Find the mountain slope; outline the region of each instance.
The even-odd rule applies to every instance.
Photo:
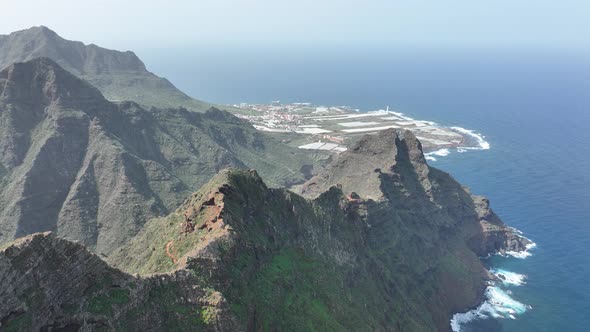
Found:
[[[114,101],[130,100],[146,106],[165,107],[183,107],[193,110],[204,111],[211,107],[211,104],[193,99],[176,88],[166,79],[159,77],[148,71],[142,61],[132,51],[122,52],[106,49],[92,44],[86,45],[81,42],[71,41],[62,38],[46,27],[41,26],[15,32],[8,35],[0,35],[0,68],[4,68],[15,62],[24,62],[40,57],[46,57],[52,59],[62,67],[78,77],[89,82],[100,90],[107,99]]]
[[[129,243],[112,254],[108,260],[114,265],[131,273],[150,274],[189,269],[202,276],[207,285],[223,294],[242,326],[249,330],[448,330],[450,315],[479,303],[486,281],[491,278],[479,260],[478,256],[508,250],[523,250],[528,242],[502,223],[482,200],[475,199],[447,174],[427,166],[416,139],[411,133],[388,131],[376,136],[367,136],[350,153],[342,154],[336,163],[356,170],[353,160],[362,156],[365,163],[359,172],[385,165],[382,160],[394,161],[378,173],[377,187],[381,194],[380,199],[352,198],[339,188],[351,189],[351,183],[331,186],[310,201],[288,191],[267,188],[256,173],[236,170],[224,171],[191,197],[174,213],[167,217],[153,220]],[[491,234],[483,224],[495,224]],[[331,177],[331,167],[326,167],[326,176]],[[430,184],[426,191],[420,181]]]
[[[353,192],[362,199],[374,200],[394,207],[401,203],[403,207],[395,213],[400,216],[422,214],[421,218],[431,223],[439,218],[442,214],[451,212],[455,214],[441,219],[440,226],[446,226],[465,219],[479,221],[460,228],[473,233],[468,238],[468,244],[473,251],[480,256],[484,256],[491,252],[518,251],[522,246],[522,241],[526,241],[504,224],[496,214],[490,209],[488,200],[482,196],[471,195],[468,189],[463,187],[448,174],[428,165],[424,157],[420,141],[409,131],[385,130],[374,136],[366,136],[328,165],[314,177],[301,186],[300,194],[309,198],[315,197],[336,185],[348,194]]]
[[[0,322],[8,330],[27,330],[52,327],[79,330],[117,329],[122,330],[182,330],[251,331],[255,330],[336,331],[345,330],[448,331],[451,314],[478,304],[490,275],[478,259],[478,255],[525,248],[528,241],[517,236],[496,217],[483,199],[475,199],[448,175],[423,163],[419,144],[412,133],[390,131],[363,138],[357,147],[334,163],[356,167],[350,161],[362,156],[370,170],[390,159],[394,162],[379,172],[380,199],[353,198],[340,189],[351,183],[331,187],[309,200],[286,190],[268,188],[255,171],[232,169],[222,171],[186,200],[177,210],[166,217],[151,219],[135,237],[107,258],[113,268],[78,244],[59,239],[50,234],[37,234],[15,241],[0,251],[0,296],[6,300],[0,307]],[[493,237],[482,227],[483,223],[494,224]],[[326,178],[336,178],[325,168]],[[431,190],[423,190],[426,179]]]
[[[284,146],[228,113],[213,109],[204,113],[195,113],[183,109],[147,110],[132,102],[112,103],[107,101],[96,88],[72,75],[47,58],[40,58],[24,63],[17,63],[0,72],[0,210],[0,243],[38,231],[53,231],[68,239],[80,241],[100,253],[108,253],[138,232],[145,221],[154,216],[166,214],[211,177],[225,167],[256,167],[274,185],[304,181],[301,167],[314,164],[298,151]]]
[[[234,317],[227,308],[227,303],[221,294],[199,287],[194,276],[186,271],[142,278],[126,274],[109,266],[97,256],[88,252],[84,246],[60,239],[49,233],[38,233],[19,239],[0,251],[0,330],[5,331],[132,331],[161,330],[168,331],[235,331]]]

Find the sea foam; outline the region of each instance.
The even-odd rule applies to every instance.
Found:
[[[495,319],[508,318],[513,319],[531,309],[531,306],[522,303],[510,297],[511,292],[502,290],[496,283],[493,283],[486,288],[485,295],[486,300],[479,306],[475,309],[464,313],[458,313],[453,316],[450,322],[451,327],[454,332],[461,331],[462,325],[477,319],[497,318]],[[504,286],[519,286],[525,283],[527,276],[502,269],[491,269],[490,272],[499,278]],[[525,250],[521,251],[510,251],[503,254],[519,258],[526,258],[532,254],[528,251],[536,247],[535,243],[522,235],[522,231],[512,228],[515,233],[524,238],[530,241]]]
[[[457,147],[456,152],[463,153],[469,150],[486,150],[490,149],[490,144],[485,140],[485,136],[477,133],[473,130],[467,129],[460,127],[449,127],[454,131],[470,137],[477,142],[478,146],[474,147],[468,147],[460,146],[462,147]],[[426,160],[431,161],[437,161],[437,156],[440,157],[448,156],[450,154],[450,150],[448,148],[444,148],[435,151],[424,154]],[[402,113],[395,112],[395,115],[398,116],[403,117]],[[410,118],[406,119],[414,120]]]
[[[457,332],[461,331],[461,326],[476,319],[498,318],[496,319],[505,318],[516,319],[517,315],[521,315],[531,308],[531,307],[516,300],[510,297],[508,293],[496,286],[489,286],[485,292],[486,301],[482,303],[479,307],[468,312],[455,314],[452,318],[450,323],[453,331]]]
[[[530,243],[525,246],[525,250],[519,251],[507,251],[503,254],[500,255],[504,256],[511,256],[517,258],[523,259],[528,257],[532,255],[533,254],[529,251],[534,248],[538,245],[530,239],[522,235],[522,233],[520,230],[511,227],[511,228],[514,232],[518,234],[518,236],[525,239],[529,241]]]
[[[433,156],[440,156],[442,157],[447,156],[450,154],[450,150],[445,148],[424,154],[424,156],[426,160],[434,161],[438,160]]]
[[[534,248],[537,246],[536,243],[532,242],[526,246],[526,249],[522,251],[508,251],[504,253],[504,256],[511,256],[517,258],[523,259],[528,257],[532,255],[532,254],[529,250]]]
[[[519,286],[525,283],[526,283],[526,275],[520,274],[502,269],[491,269],[490,272],[500,279],[503,283],[505,285],[510,285]]]
[[[475,139],[480,147],[463,147],[463,149],[471,149],[486,150],[490,149],[490,144],[485,140],[483,135],[479,134],[472,130],[467,129],[460,127],[452,127],[450,128],[454,130],[465,135],[467,135]]]

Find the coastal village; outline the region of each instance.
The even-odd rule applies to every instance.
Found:
[[[244,103],[234,106],[241,109],[237,116],[247,120],[257,129],[266,132],[284,134],[288,143],[301,149],[329,151],[339,153],[347,150],[348,146],[364,135],[391,128],[395,128],[411,130],[422,143],[424,151],[434,153],[451,148],[465,149],[474,148],[480,148],[485,141],[479,136],[466,129],[455,127],[443,127],[431,121],[416,120],[399,112],[393,111],[388,107],[380,110],[365,112],[346,106],[317,106],[310,103],[290,103],[284,104],[279,101],[274,101],[269,104],[250,104]]]

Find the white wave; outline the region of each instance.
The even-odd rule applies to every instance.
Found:
[[[458,313],[453,316],[450,322],[451,327],[454,332],[460,332],[462,325],[476,319],[499,318],[505,318],[516,319],[517,315],[521,315],[531,308],[531,307],[515,300],[516,299],[511,298],[508,293],[495,286],[490,286],[486,289],[485,294],[486,300],[477,308],[464,313]]]
[[[520,274],[502,269],[491,269],[490,272],[500,279],[506,285],[511,285],[518,286],[524,284],[527,277],[526,275]]]
[[[472,149],[485,150],[490,149],[490,144],[485,140],[485,136],[479,134],[472,130],[467,129],[460,127],[452,127],[450,128],[458,132],[472,137],[477,141],[479,146],[478,148],[468,147],[463,147],[463,149]]]
[[[442,157],[447,156],[450,154],[450,150],[445,148],[430,152],[424,154],[426,160],[432,161],[436,161],[437,159],[433,156],[438,156]]]
[[[526,249],[522,251],[508,251],[503,254],[506,256],[511,256],[517,258],[523,259],[528,257],[532,255],[533,254],[529,251],[537,246],[536,243],[532,242],[527,245],[526,244]]]
[[[466,148],[460,147],[458,149],[457,147],[457,152],[462,153],[466,152],[467,150]]]
[[[436,151],[430,153],[430,154],[438,156],[448,156],[450,154],[450,150],[445,148],[446,149],[440,149]]]
[[[514,232],[518,234],[518,236],[529,241],[530,243],[526,245],[524,250],[520,251],[508,251],[503,254],[499,254],[502,256],[511,256],[517,258],[523,259],[528,257],[532,255],[533,254],[529,251],[534,248],[538,245],[530,239],[522,235],[524,233],[523,232],[515,228],[511,227],[509,228]]]

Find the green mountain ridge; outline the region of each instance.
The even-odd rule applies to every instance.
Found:
[[[145,109],[132,102],[112,103],[106,100],[96,88],[72,75],[47,58],[38,58],[25,63],[17,63],[0,72],[0,163],[2,187],[0,194],[0,243],[35,232],[50,231],[71,240],[79,241],[100,253],[107,254],[137,233],[148,218],[169,213],[190,193],[197,189],[221,169],[232,166],[257,168],[273,186],[305,181],[301,168],[313,166],[316,162],[296,149],[290,148],[256,130],[245,122],[224,111],[212,109],[201,114],[183,109]]]
[[[478,260],[478,255],[506,250],[522,250],[528,243],[495,218],[485,201],[477,201],[447,174],[425,165],[412,164],[411,157],[420,153],[414,136],[405,132],[387,131],[378,136],[366,136],[344,159],[367,151],[367,146],[393,146],[395,164],[388,167],[380,177],[383,198],[378,200],[359,198],[352,201],[339,182],[311,200],[286,190],[268,188],[255,171],[232,169],[222,171],[167,217],[151,219],[136,236],[110,255],[107,261],[119,270],[110,268],[102,260],[78,271],[82,279],[95,275],[97,266],[107,284],[73,292],[67,287],[53,289],[54,285],[44,281],[43,274],[24,291],[15,278],[0,278],[6,297],[11,299],[0,313],[5,326],[78,326],[87,330],[143,330],[149,320],[149,329],[198,331],[309,330],[334,331],[344,330],[447,331],[451,314],[477,305],[487,281],[492,277]],[[29,276],[28,269],[39,270],[35,265],[50,261],[72,262],[70,267],[55,270],[53,275],[66,272],[89,254],[79,246],[49,235],[34,235],[17,241],[0,253],[0,262],[7,274]],[[50,242],[42,246],[49,256],[41,259],[15,254],[23,243],[40,237]],[[398,174],[398,169],[415,170],[423,166],[428,169],[432,192],[416,191],[416,176]],[[375,165],[393,151],[373,149]],[[493,223],[500,232],[489,238],[482,223]],[[75,246],[80,250],[65,250],[59,256],[52,253],[53,247]],[[44,312],[32,303],[41,303]]]
[[[365,136],[340,155],[311,154],[288,146],[227,112],[189,98],[165,80],[148,72],[142,62],[131,52],[119,52],[65,40],[43,26],[0,37],[0,83],[0,331],[275,331],[340,331],[344,330],[409,331],[448,331],[450,316],[479,304],[490,275],[478,258],[489,254],[523,250],[530,242],[505,225],[491,209],[486,198],[473,195],[448,174],[426,164],[420,142],[410,131],[388,130]],[[283,188],[297,183],[298,193]]]
[[[78,77],[89,82],[100,90],[105,97],[112,101],[134,101],[147,107],[172,108],[182,107],[197,111],[204,111],[215,105],[209,103],[193,99],[178,89],[166,79],[157,76],[147,70],[143,62],[131,51],[122,52],[106,49],[93,44],[86,45],[81,42],[67,40],[62,38],[53,31],[43,25],[5,35],[0,35],[0,68],[7,67],[13,63],[29,61],[39,57],[51,58],[62,67]]]

